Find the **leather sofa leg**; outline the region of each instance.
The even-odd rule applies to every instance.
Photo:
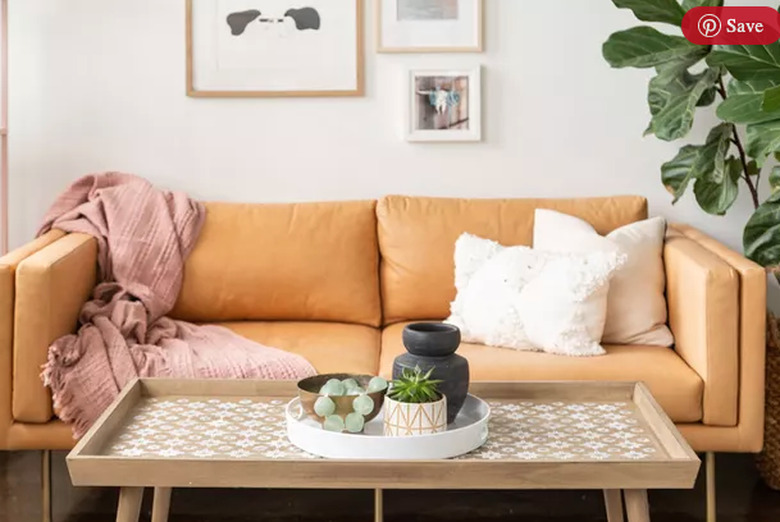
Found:
[[[716,522],[717,518],[716,497],[716,481],[715,458],[715,452],[707,452],[705,460],[706,486],[706,503],[707,509],[706,518],[707,522]]]
[[[42,522],[52,522],[51,468],[51,450],[42,450],[42,457],[41,479],[42,489]]]

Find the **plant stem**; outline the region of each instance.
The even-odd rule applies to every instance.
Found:
[[[731,124],[733,137],[733,142],[736,146],[738,150],[740,162],[741,162],[743,171],[743,178],[749,189],[754,207],[757,209],[760,204],[757,186],[759,178],[756,179],[756,183],[752,180],[749,174],[747,155],[746,156],[745,150],[735,124]],[[717,91],[724,100],[727,99],[727,93],[721,76],[718,81]]]
[[[732,124],[734,140],[738,150],[743,169],[743,177],[750,191],[754,208],[757,209],[760,205],[758,192],[756,187],[758,180],[757,176],[755,185],[748,172],[748,164],[745,151],[737,131],[736,125]]]

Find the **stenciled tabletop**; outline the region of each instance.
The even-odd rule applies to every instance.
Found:
[[[473,383],[469,392],[487,401],[492,409],[487,442],[477,450],[450,460],[375,460],[323,459],[306,453],[289,442],[286,431],[285,406],[297,394],[294,382],[142,379],[128,386],[67,457],[73,485],[103,486],[381,488],[484,489],[590,488],[605,489],[692,488],[699,466],[699,460],[643,384],[611,382]]]

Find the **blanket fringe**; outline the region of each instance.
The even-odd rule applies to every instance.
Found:
[[[51,390],[53,407],[58,418],[67,424],[71,425],[74,440],[80,439],[88,430],[90,426],[89,418],[79,406],[74,394],[65,385],[65,381],[63,369],[66,365],[63,360],[68,358],[61,353],[60,347],[52,345],[49,349],[46,363],[42,367],[41,377],[45,386]]]

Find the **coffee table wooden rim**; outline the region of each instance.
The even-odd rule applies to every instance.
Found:
[[[177,396],[210,397],[263,397],[289,399],[296,395],[295,383],[284,381],[139,379],[128,385],[66,458],[74,486],[122,486],[117,520],[136,521],[143,487],[155,487],[155,522],[166,521],[171,487],[248,487],[334,489],[375,489],[377,505],[381,505],[381,489],[603,489],[610,521],[622,521],[623,513],[620,498],[623,490],[630,521],[644,522],[648,519],[646,490],[657,488],[692,488],[700,465],[699,459],[642,383],[629,382],[483,382],[472,384],[470,392],[485,399],[588,401],[632,401],[663,451],[661,458],[650,460],[573,461],[545,460],[530,461],[504,460],[362,461],[358,460],[306,459],[136,458],[100,455],[136,404],[144,397]]]

